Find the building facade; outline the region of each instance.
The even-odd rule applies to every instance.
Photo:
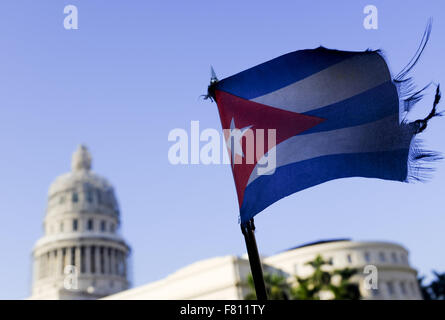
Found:
[[[409,253],[404,247],[398,244],[387,242],[364,242],[344,240],[312,243],[291,249],[264,259],[265,264],[279,270],[288,278],[291,283],[295,280],[295,275],[304,278],[311,274],[313,268],[305,263],[312,260],[319,254],[332,265],[327,268],[336,269],[353,268],[359,271],[351,280],[358,283],[361,295],[365,299],[391,300],[398,299],[422,299],[417,280],[417,271],[409,263]],[[369,276],[372,270],[376,270],[376,288],[372,289]]]
[[[128,260],[130,248],[118,232],[120,224],[120,212],[113,188],[107,180],[91,171],[92,157],[85,146],[79,146],[72,156],[72,171],[60,176],[52,183],[49,190],[47,210],[44,220],[44,236],[37,241],[32,252],[33,262],[33,278],[31,299],[97,299],[129,288],[128,271]]]
[[[320,242],[298,247],[267,257],[262,257],[262,261],[265,272],[278,272],[287,278],[291,285],[295,280],[295,275],[304,278],[311,274],[312,268],[306,264],[318,255],[331,262],[330,268],[336,269],[351,268],[357,268],[360,272],[350,280],[358,283],[361,295],[365,299],[377,299],[381,300],[398,299],[422,299],[417,282],[417,271],[410,266],[408,259],[408,251],[400,245],[388,242],[361,242],[345,240],[335,241]],[[250,290],[246,284],[246,279],[250,271],[249,263],[247,257],[225,256],[200,261],[181,269],[164,279],[106,297],[105,299],[225,299],[235,300],[243,299]],[[377,287],[373,289],[365,285],[369,273],[364,272],[367,265],[377,271]]]
[[[72,159],[71,172],[59,176],[49,188],[47,209],[44,221],[44,235],[37,241],[32,252],[33,262],[33,279],[31,299],[182,299],[186,300],[201,299],[242,300],[250,291],[246,279],[250,272],[250,266],[247,257],[230,256],[216,257],[193,263],[160,280],[129,290],[129,260],[130,248],[119,233],[120,219],[120,211],[113,188],[107,180],[91,171],[91,156],[86,147],[80,146],[74,153]],[[331,263],[327,268],[335,269],[354,268],[359,272],[350,280],[358,283],[361,296],[365,299],[422,299],[417,280],[417,271],[409,265],[408,252],[402,245],[388,242],[363,242],[344,240],[332,240],[312,243],[290,249],[271,256],[261,258],[264,272],[282,274],[291,286],[295,281],[295,275],[304,278],[310,275],[313,270],[307,263],[319,255]],[[370,283],[370,272],[376,272],[372,280],[375,286]],[[330,299],[329,295],[321,298]]]

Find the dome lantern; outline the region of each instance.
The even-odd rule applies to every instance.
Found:
[[[84,170],[89,171],[91,168],[92,159],[90,154],[86,146],[82,145],[79,145],[77,150],[73,153],[72,158],[72,171],[79,171]]]

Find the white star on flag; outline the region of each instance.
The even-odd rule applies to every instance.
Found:
[[[252,127],[252,125],[245,127],[241,129],[236,128],[235,122],[233,116],[232,118],[230,128],[230,133],[226,140],[227,145],[230,150],[232,161],[232,166],[234,165],[235,161],[235,155],[239,155],[244,158],[244,154],[242,150],[241,141],[242,138],[246,132],[247,131]],[[231,139],[233,136],[233,143],[234,145],[232,149],[232,143]]]

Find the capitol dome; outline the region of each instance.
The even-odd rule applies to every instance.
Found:
[[[124,290],[129,287],[128,274],[128,257],[131,250],[119,233],[120,219],[120,213],[118,203],[112,185],[104,178],[91,171],[92,165],[92,158],[87,148],[81,145],[72,155],[71,171],[56,178],[49,188],[47,209],[44,221],[44,236],[38,240],[33,250],[34,266],[32,298],[37,299],[95,299]]]
[[[73,154],[72,159],[72,171],[57,177],[50,187],[48,195],[49,200],[47,215],[58,214],[63,214],[64,210],[73,208],[61,208],[66,201],[71,199],[71,206],[84,212],[91,211],[89,212],[101,213],[109,215],[119,216],[119,210],[118,205],[113,188],[109,182],[104,178],[91,171],[91,156],[86,147],[81,145]]]

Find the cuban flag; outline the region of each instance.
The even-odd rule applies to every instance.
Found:
[[[354,52],[332,50],[321,48],[292,52],[214,83],[209,88],[209,94],[217,103],[224,133],[237,131],[234,142],[228,145],[240,210],[241,223],[245,223],[265,208],[282,198],[299,191],[334,179],[350,177],[362,177],[401,181],[407,180],[411,144],[420,124],[401,121],[399,114],[400,99],[397,83],[393,80],[383,57],[376,51]],[[254,137],[256,147],[254,161],[247,161],[247,132]],[[265,159],[273,153],[275,157],[275,166],[268,173],[260,172]],[[275,141],[268,141],[267,130],[275,130]],[[257,146],[257,137],[265,140],[261,151]]]

